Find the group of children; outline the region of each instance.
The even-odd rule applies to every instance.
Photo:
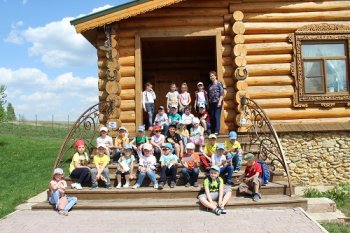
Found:
[[[73,156],[69,171],[71,176],[76,182],[72,184],[72,188],[82,189],[83,184],[91,182],[90,190],[98,188],[98,180],[103,181],[107,189],[112,189],[110,178],[108,164],[115,163],[116,169],[117,189],[130,187],[130,179],[136,178],[136,173],[138,173],[136,184],[131,187],[135,190],[141,186],[146,176],[152,181],[154,189],[163,189],[167,182],[167,177],[170,177],[170,188],[174,188],[176,184],[177,167],[182,164],[181,173],[185,180],[185,187],[193,186],[198,187],[198,179],[201,164],[206,171],[207,177],[204,181],[204,190],[198,197],[199,201],[206,207],[212,210],[216,214],[226,213],[224,207],[231,195],[231,189],[224,188],[224,180],[219,176],[226,177],[226,185],[233,186],[232,177],[233,173],[240,170],[242,159],[242,150],[240,144],[237,140],[237,133],[233,131],[229,133],[229,139],[223,143],[216,143],[217,137],[214,133],[209,135],[209,142],[203,147],[193,139],[194,135],[183,133],[186,129],[185,124],[177,130],[176,125],[170,125],[166,136],[162,134],[161,127],[154,126],[153,134],[149,139],[145,134],[144,126],[139,126],[137,135],[129,142],[127,131],[124,127],[119,127],[119,134],[116,138],[114,144],[112,139],[108,134],[108,128],[101,127],[100,136],[97,140],[97,146],[92,158],[93,167],[87,166],[90,160],[86,152],[84,141],[80,140],[75,141],[76,152]],[[262,172],[260,164],[256,162],[253,155],[248,153],[244,158],[248,161],[245,172],[239,179],[243,181],[239,187],[239,192],[250,194],[255,202],[262,198],[258,191],[262,183],[261,178]],[[65,198],[64,207],[60,198],[65,196],[64,191],[67,185],[62,179],[63,173],[62,169],[56,169],[50,184],[50,203],[55,205],[60,214],[67,215],[70,208],[76,203],[76,199]],[[159,184],[156,178],[156,169],[160,172]],[[134,172],[134,164],[138,164],[137,172]],[[122,186],[122,177],[126,179]]]

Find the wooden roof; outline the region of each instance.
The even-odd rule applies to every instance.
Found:
[[[114,7],[95,13],[76,19],[71,21],[71,24],[75,26],[76,31],[79,33],[92,29],[99,27],[131,17],[147,12],[167,6],[180,2],[184,1],[186,0],[136,0],[131,2]]]

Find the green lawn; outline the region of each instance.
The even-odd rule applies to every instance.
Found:
[[[0,157],[1,161],[0,166],[0,218],[13,211],[17,205],[22,203],[31,197],[45,190],[48,186],[53,164],[60,146],[68,130],[63,128],[38,127],[22,124],[18,125],[6,123],[0,123]]]

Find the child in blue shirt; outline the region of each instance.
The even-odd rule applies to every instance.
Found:
[[[178,157],[170,152],[173,150],[173,146],[169,143],[163,143],[161,147],[162,151],[162,155],[160,158],[161,167],[160,172],[160,183],[159,188],[162,190],[166,182],[166,179],[167,175],[170,176],[171,181],[170,186],[170,188],[174,188],[176,183],[177,165]]]

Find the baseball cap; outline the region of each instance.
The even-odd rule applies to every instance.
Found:
[[[108,132],[108,128],[106,127],[101,127],[99,131],[102,132],[103,131]]]
[[[216,151],[217,150],[225,150],[225,148],[224,144],[220,143],[217,145]]]
[[[85,144],[83,140],[82,139],[78,139],[75,143],[74,145],[77,149],[79,146],[85,146]]]
[[[55,168],[54,171],[54,175],[57,174],[63,175],[62,174],[64,173],[62,168]]]
[[[186,148],[187,149],[195,149],[195,147],[194,143],[187,143]]]
[[[173,104],[169,107],[174,108],[176,108],[177,110],[178,106],[179,105]]]
[[[161,130],[161,126],[158,125],[153,127],[153,131]]]
[[[123,149],[128,150],[132,150],[133,148],[131,144],[126,144],[123,148]]]
[[[178,125],[184,125],[186,123],[182,120],[181,119],[178,123]]]
[[[120,126],[122,127],[119,127],[118,131],[122,130],[127,131],[127,130],[124,126]]]
[[[137,131],[141,132],[139,131],[144,132],[145,131],[145,127],[143,126],[139,126],[137,130]]]
[[[96,148],[104,147],[102,148],[107,149],[107,146],[104,144],[98,144]]]
[[[218,172],[220,172],[220,168],[218,166],[214,165],[210,167],[210,170],[214,170]]]
[[[247,153],[244,158],[246,160],[253,160],[255,156],[251,153]]]
[[[205,108],[205,104],[204,103],[200,103],[199,106],[199,108]]]
[[[163,149],[164,147],[169,149],[172,150],[173,148],[172,144],[168,143],[163,143],[161,146]]]
[[[197,86],[202,85],[203,85],[203,82],[199,82],[198,81]]]
[[[231,131],[229,134],[229,138],[230,140],[237,139],[237,133],[235,131]]]
[[[164,110],[164,106],[159,106],[158,110]]]
[[[199,117],[198,119],[197,117],[193,119],[192,123],[195,124],[199,124],[200,122]]]
[[[217,136],[215,134],[211,134],[207,137],[210,139],[215,138],[216,140]]]
[[[151,144],[150,143],[147,143],[143,144],[142,148],[148,150],[152,150],[153,148]]]

